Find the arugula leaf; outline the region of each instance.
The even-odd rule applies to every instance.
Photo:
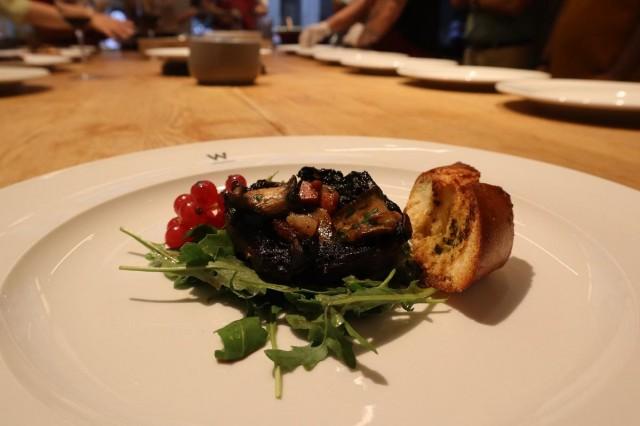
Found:
[[[175,288],[184,289],[207,283],[222,292],[229,292],[246,302],[247,317],[230,323],[217,331],[222,340],[223,350],[215,350],[215,357],[220,361],[233,361],[241,359],[264,346],[268,339],[271,343],[271,349],[265,350],[265,354],[274,362],[274,376],[276,384],[276,399],[282,396],[282,373],[292,371],[301,366],[309,370],[331,355],[351,368],[355,368],[356,360],[353,348],[354,343],[377,353],[374,345],[356,331],[347,318],[398,306],[410,311],[416,303],[436,304],[445,301],[434,297],[436,289],[419,287],[417,280],[402,288],[389,286],[395,275],[393,269],[383,281],[347,276],[337,287],[315,290],[272,283],[262,280],[254,270],[234,255],[234,248],[226,231],[208,227],[201,227],[191,235],[195,242],[185,244],[180,251],[168,250],[161,244],[149,242],[123,229],[123,231],[151,250],[145,257],[150,262],[148,267],[120,266],[122,270],[161,272],[174,283]],[[282,314],[291,329],[306,333],[307,346],[295,346],[287,350],[278,349],[276,338],[277,325]],[[394,282],[409,280],[408,275]],[[268,331],[261,325],[267,323]]]
[[[207,265],[210,259],[210,256],[202,250],[202,248],[197,244],[191,242],[187,242],[181,247],[178,259],[187,266],[202,266]]]
[[[215,233],[209,234],[204,237],[198,242],[198,246],[209,256],[214,260],[220,257],[228,257],[234,255],[234,249],[230,239],[226,231],[221,230]]]
[[[247,317],[234,321],[216,331],[221,337],[224,349],[215,351],[214,356],[220,361],[234,361],[242,359],[264,346],[267,341],[268,335],[267,331],[262,326],[258,317]]]
[[[324,343],[317,346],[308,345],[302,347],[294,346],[288,351],[277,349],[271,349],[265,350],[265,354],[275,363],[275,365],[281,368],[283,372],[289,372],[295,370],[297,367],[302,366],[307,370],[311,370],[321,361],[327,358],[328,354],[328,346]]]
[[[206,224],[202,224],[197,226],[196,226],[187,232],[186,236],[190,238],[195,242],[199,242],[209,234],[216,234],[218,231],[218,229],[210,225]]]
[[[217,273],[217,279],[218,283],[230,288],[236,295],[242,298],[251,298],[257,295],[264,295],[268,289],[284,293],[294,292],[298,290],[297,288],[284,285],[269,283],[261,279],[256,272],[240,260],[234,257],[218,258],[215,262],[209,264]]]
[[[356,331],[353,327],[340,313],[333,309],[331,309],[332,313],[332,321],[334,324],[338,323],[343,326],[348,335],[354,339],[363,347],[377,354],[376,348],[366,339]]]

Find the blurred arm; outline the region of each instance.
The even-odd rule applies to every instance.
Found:
[[[367,21],[364,30],[357,43],[357,47],[366,47],[376,42],[386,34],[397,20],[401,14],[406,4],[407,0],[378,0],[375,3]]]
[[[64,20],[56,8],[50,5],[26,0],[0,0],[0,12],[17,22],[25,22],[35,26],[39,26],[51,29],[70,29],[70,27]]]
[[[372,5],[374,0],[353,0],[351,3],[332,16],[326,21],[330,28],[334,32],[341,32],[347,30],[350,26],[356,22],[363,20],[367,13],[367,12]]]
[[[475,7],[479,9],[498,13],[506,15],[516,16],[522,13],[525,9],[533,0],[450,0],[452,6],[458,8]]]

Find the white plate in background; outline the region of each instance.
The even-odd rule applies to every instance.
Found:
[[[28,49],[26,48],[13,48],[9,49],[0,49],[0,59],[19,59],[23,54],[28,53]]]
[[[321,49],[314,52],[314,59],[322,62],[333,63],[340,63],[343,56],[358,52],[364,51],[360,49],[350,48],[337,46],[331,49]]]
[[[165,47],[163,48],[150,48],[145,51],[146,55],[160,60],[187,61],[189,57],[190,51],[189,47]]]
[[[29,66],[44,67],[54,67],[60,65],[68,64],[71,62],[71,58],[60,55],[49,54],[33,53],[24,53],[21,57],[24,64]]]
[[[43,68],[16,66],[4,66],[0,64],[0,85],[8,85],[17,84],[29,80],[47,76],[51,73],[47,69]]]
[[[631,111],[640,112],[640,83],[625,82],[570,79],[552,79],[548,80],[525,80],[502,82],[498,83],[496,87],[499,92],[516,95],[531,101],[574,109],[602,110],[611,111]]]
[[[398,61],[396,68],[396,70],[400,68],[408,69],[425,70],[436,68],[458,66],[457,62],[453,60],[438,58],[429,58],[407,57],[409,58],[404,58]]]
[[[414,79],[433,82],[450,83],[461,85],[477,86],[478,85],[484,86],[493,85],[501,81],[508,81],[522,79],[546,79],[550,78],[549,74],[540,71],[495,67],[471,66],[462,65],[464,66],[432,68],[399,67],[398,72],[400,75]]]
[[[5,424],[180,425],[251,424],[296,425],[375,425],[432,423],[439,425],[566,425],[639,424],[637,400],[640,389],[640,263],[636,260],[640,233],[640,192],[593,176],[531,160],[450,145],[387,138],[298,136],[215,141],[134,153],[55,172],[0,189],[0,377],[0,406]],[[359,355],[360,369],[352,371],[330,358],[310,373],[300,369],[284,376],[284,398],[278,402],[273,396],[272,364],[260,351],[237,364],[218,364],[212,354],[221,343],[213,331],[242,314],[229,306],[204,304],[186,291],[177,291],[162,275],[117,271],[119,264],[144,264],[140,246],[116,230],[122,225],[160,242],[176,195],[187,190],[194,181],[207,177],[221,186],[228,174],[242,173],[250,181],[277,173],[276,178],[285,179],[304,165],[368,171],[392,200],[403,206],[416,176],[423,170],[457,161],[467,162],[483,172],[483,181],[501,186],[511,194],[515,209],[516,236],[511,260],[499,270],[427,317],[419,311],[392,321],[386,316],[359,325],[363,334],[375,336],[379,354]],[[297,341],[282,326],[279,346],[286,347]]]
[[[63,56],[70,58],[74,60],[79,60],[82,58],[82,54],[83,50],[88,57],[96,52],[96,48],[93,46],[84,46],[84,49],[77,45],[58,49],[58,53]]]
[[[296,44],[283,44],[279,45],[276,47],[276,51],[284,53],[295,54],[297,53],[300,48],[300,44],[294,43]]]
[[[343,55],[340,61],[342,65],[361,70],[394,72],[400,64],[403,59],[409,57],[405,54],[392,52],[364,51],[357,52]]]

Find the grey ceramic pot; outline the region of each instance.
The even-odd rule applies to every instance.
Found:
[[[259,39],[240,37],[202,37],[200,38],[192,38],[189,43],[190,53],[188,63],[190,74],[201,84],[252,84],[258,76],[261,66],[260,51],[260,44]]]

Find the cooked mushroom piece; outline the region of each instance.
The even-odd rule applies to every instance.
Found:
[[[256,189],[250,190],[243,194],[243,203],[252,210],[259,214],[272,217],[284,214],[289,210],[289,195],[297,183],[295,177],[292,177],[286,184],[279,186]]]
[[[350,242],[354,242],[366,238],[378,235],[393,233],[403,217],[401,213],[389,210],[386,204],[385,198],[380,189],[376,187],[364,193],[354,202],[345,206],[336,213],[333,219],[333,223],[337,233]]]
[[[286,222],[289,226],[293,228],[298,235],[308,238],[314,236],[318,228],[318,220],[310,215],[306,214],[301,214],[291,213],[286,217]]]

